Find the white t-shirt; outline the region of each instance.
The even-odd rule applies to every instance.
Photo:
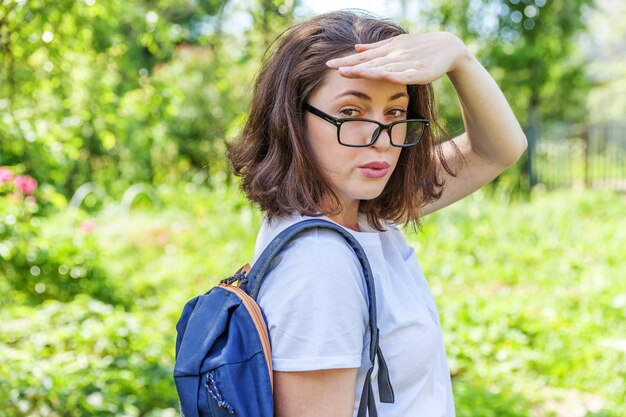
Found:
[[[366,372],[370,367],[368,313],[365,284],[360,265],[353,251],[339,234],[330,230],[315,229],[303,233],[288,245],[275,260],[273,268],[262,285],[257,300],[267,318],[272,349],[273,369],[279,371],[303,371],[342,368],[358,368],[354,410],[356,416]],[[373,272],[376,295],[380,346],[388,366],[395,397],[395,404],[380,403],[377,382],[378,367],[377,360],[372,375],[374,396],[380,417],[455,417],[450,376],[436,306],[414,251],[394,226],[381,233],[373,229],[361,217],[359,224],[361,232],[346,229],[359,241],[366,253]],[[273,238],[291,224],[311,217],[297,215],[273,220],[271,224],[264,220],[256,241],[255,261]]]

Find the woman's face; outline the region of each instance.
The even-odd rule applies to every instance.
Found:
[[[334,191],[339,198],[344,210],[358,208],[358,200],[370,200],[380,195],[396,166],[402,149],[391,145],[388,130],[383,131],[373,145],[359,148],[347,147],[338,143],[336,126],[310,112],[306,112],[307,137],[318,162],[330,181]],[[386,124],[407,118],[409,100],[406,85],[398,84],[383,80],[351,79],[343,77],[336,71],[329,70],[322,84],[309,98],[308,104],[336,118],[367,118]]]

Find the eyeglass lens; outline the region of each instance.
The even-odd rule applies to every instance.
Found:
[[[372,140],[378,133],[380,126],[374,123],[366,121],[344,121],[341,125],[339,132],[339,139],[342,144],[360,146],[366,146],[372,143]],[[422,136],[425,126],[424,122],[414,121],[402,122],[393,125],[391,129],[391,142],[395,145],[411,145],[417,143]]]

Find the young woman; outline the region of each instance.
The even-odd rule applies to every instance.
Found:
[[[400,26],[356,10],[344,10],[314,17],[287,30],[257,77],[249,116],[241,137],[227,150],[235,173],[242,176],[242,190],[266,215],[257,240],[255,256],[284,228],[307,217],[324,217],[348,229],[364,247],[374,273],[380,340],[395,393],[395,403],[376,403],[380,417],[454,416],[453,398],[437,310],[413,249],[409,247],[395,225],[418,224],[420,217],[453,203],[481,187],[518,160],[526,146],[526,137],[496,83],[457,37],[449,33],[407,34]],[[281,255],[263,286],[257,299],[268,320],[272,348],[276,417],[347,417],[355,415],[369,361],[368,311],[359,263],[341,237],[330,231],[315,230],[299,236]],[[444,75],[452,81],[461,105],[466,132],[450,141],[438,125],[431,83]]]

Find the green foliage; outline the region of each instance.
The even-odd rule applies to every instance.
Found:
[[[223,157],[225,141],[237,133],[249,94],[253,75],[269,42],[293,19],[294,2],[273,1],[251,2],[245,9],[253,23],[242,40],[236,31],[224,31],[222,26],[228,17],[226,0],[137,2],[65,0],[51,3],[40,1],[10,2],[0,5],[0,138],[0,164],[16,165],[69,198],[80,185],[91,180],[117,197],[134,182],[145,182],[158,184],[190,179],[197,172],[207,169],[210,175],[228,170]]]
[[[165,321],[157,314],[130,313],[83,295],[68,303],[50,300],[37,309],[19,306],[3,311],[2,317],[4,324],[0,333],[0,355],[3,359],[0,365],[0,401],[5,416],[41,415],[56,416],[85,416],[144,415],[147,410],[151,415],[173,416],[177,403],[176,394],[170,383],[172,372],[170,342],[154,335],[170,332],[171,321]]]
[[[88,294],[95,298],[112,303],[121,302],[96,259],[95,241],[89,234],[88,227],[83,226],[78,234],[71,225],[57,217],[53,223],[48,223],[48,218],[39,216],[40,204],[36,197],[46,196],[46,193],[35,193],[36,181],[28,176],[14,176],[13,182],[0,180],[0,257],[3,261],[0,265],[0,275],[5,278],[0,283],[0,287],[7,296],[5,302],[37,304],[49,298],[68,301],[78,294]],[[0,167],[0,171],[9,177],[13,174],[6,167]],[[25,178],[33,184],[19,184],[21,178]]]
[[[186,145],[205,140],[211,150],[214,142],[224,141],[223,134],[237,113],[228,107],[233,101],[228,94],[211,94],[214,79],[200,78],[205,88],[187,84],[187,71],[170,84],[171,78],[160,82],[151,77],[160,63],[175,61],[177,44],[203,44],[209,55],[221,53],[225,58],[220,63],[227,68],[231,62],[219,47],[212,48],[212,41],[227,38],[216,31],[221,21],[215,18],[222,9],[224,1],[184,2],[101,2],[64,0],[57,2],[10,2],[0,6],[0,55],[4,61],[0,71],[0,164],[21,165],[41,182],[53,185],[68,197],[83,182],[94,181],[117,194],[134,182],[160,180],[164,171],[180,177],[192,165],[198,169],[207,163],[198,155],[207,148]],[[180,125],[177,117],[163,117],[183,113],[197,125],[190,129],[176,130]],[[185,96],[189,87],[196,88],[196,99],[183,104],[171,99]],[[206,118],[203,109],[217,109],[212,118]],[[222,84],[218,91],[231,91]],[[205,73],[214,69],[208,66]]]
[[[78,233],[62,224],[57,224],[52,227],[44,225],[42,231],[42,222],[33,222],[29,223],[19,223],[17,227],[9,228],[10,233],[2,237],[4,246],[7,250],[3,255],[3,261],[0,273],[6,277],[6,282],[11,288],[13,297],[19,302],[38,303],[49,298],[67,301],[79,294],[88,294],[95,298],[108,302],[121,302],[99,262],[93,238],[87,234]]]
[[[247,50],[246,59],[252,59],[259,60],[278,35],[279,35],[289,26],[294,23],[294,10],[298,2],[297,0],[259,0],[253,2],[248,10],[252,18],[253,23],[246,33],[246,48]]]
[[[594,0],[558,1],[542,1],[533,2],[527,1],[508,1],[503,4],[498,15],[498,30],[495,37],[485,41],[492,41],[485,64],[503,69],[503,77],[499,80],[505,90],[521,89],[526,93],[515,95],[525,97],[527,109],[540,101],[543,119],[563,119],[576,120],[585,114],[583,107],[585,96],[590,86],[584,75],[584,58],[576,42],[577,36],[584,28],[583,15]],[[520,111],[519,116],[524,120],[524,113]]]
[[[452,372],[463,397],[458,397],[459,415],[491,415],[476,412],[477,392],[485,403],[480,410],[497,410],[513,398],[517,399],[510,415],[537,415],[521,411],[536,407],[562,415],[585,415],[581,410],[597,411],[602,408],[610,415],[623,415],[624,398],[626,322],[626,284],[621,280],[623,262],[619,253],[626,244],[626,232],[615,227],[625,215],[623,196],[584,191],[568,192],[544,194],[534,193],[532,201],[511,207],[505,199],[501,204],[479,193],[452,207],[425,218],[422,234],[410,236],[439,303]]]

